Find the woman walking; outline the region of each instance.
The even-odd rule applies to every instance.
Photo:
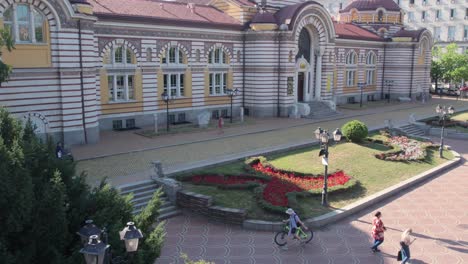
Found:
[[[414,238],[411,242],[411,237],[412,229],[410,228],[411,229],[407,229],[402,233],[400,242],[401,248],[402,260],[402,264],[404,264],[408,262],[410,258],[410,250],[409,246],[414,242],[416,238]]]
[[[384,233],[386,230],[386,228],[383,223],[381,219],[382,215],[380,211],[377,211],[373,220],[372,235],[374,239],[374,243],[372,247],[371,248],[373,252],[381,252],[378,248],[378,246],[382,244],[384,240]]]

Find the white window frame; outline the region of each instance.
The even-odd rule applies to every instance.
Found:
[[[182,50],[181,50],[179,46],[169,46],[165,51],[162,58],[162,64],[173,65],[185,65],[183,60],[184,58],[184,54]],[[174,50],[175,54],[174,55],[173,60],[171,60],[171,50]],[[175,62],[170,62],[173,61]]]
[[[346,63],[346,86],[349,87],[355,86],[356,75],[357,63],[357,56],[356,52],[353,51],[348,53],[345,63]]]
[[[221,47],[216,47],[209,52],[208,59],[208,64],[217,65],[226,65],[227,63],[227,55],[223,48]],[[219,60],[218,61],[218,62],[215,61]]]
[[[371,52],[367,55],[366,62],[366,68],[367,66],[366,73],[366,84],[369,85],[375,85],[375,77],[376,57],[375,53]]]
[[[124,102],[128,102],[135,101],[135,75],[133,74],[111,73],[107,74],[108,82],[110,78],[112,81],[112,90],[109,84],[108,86],[109,92],[109,102],[113,103]],[[124,79],[124,85],[123,89],[124,97],[123,99],[119,99],[117,95],[118,94],[117,83],[117,78],[119,77],[123,77]],[[129,80],[130,76],[132,79],[132,87],[129,86]],[[133,92],[133,98],[130,97],[130,93],[131,89]]]
[[[212,72],[210,73],[209,82],[209,94],[212,96],[222,96],[227,95],[227,85],[228,73],[223,71],[219,71],[217,72]],[[216,79],[219,75],[219,84],[217,84]],[[219,90],[219,92],[217,92],[217,87]]]
[[[5,10],[5,11],[11,8],[12,12],[12,21],[4,21],[4,24],[10,24],[12,31],[12,36],[14,40],[17,44],[47,44],[45,37],[46,28],[42,24],[42,34],[43,40],[39,42],[37,41],[36,36],[35,14],[41,16],[43,23],[47,20],[47,17],[33,6],[27,3],[14,3]],[[19,29],[19,24],[23,24],[18,21],[17,14],[17,10],[18,6],[23,6],[27,7],[29,16],[28,25],[30,37],[30,41],[24,41],[20,40]]]
[[[185,87],[184,83],[185,79],[185,73],[167,73],[163,75],[163,92],[167,92],[170,98],[178,98],[185,97]],[[172,81],[172,77],[175,76],[175,80],[174,84]],[[173,90],[175,90],[175,94],[173,94]]]
[[[111,52],[110,57],[110,64],[112,65],[119,66],[132,67],[136,67],[136,64],[131,62],[133,56],[133,52],[131,49],[124,45],[113,45],[110,52]],[[115,57],[116,52],[120,47],[122,51],[122,62],[116,62],[116,55]],[[128,57],[130,54],[130,58]],[[127,61],[130,60],[130,62]]]

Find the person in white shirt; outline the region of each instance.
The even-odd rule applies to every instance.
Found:
[[[410,228],[408,229],[407,229],[402,233],[400,243],[401,247],[402,259],[402,264],[407,264],[410,258],[410,250],[409,246],[413,243],[416,238],[414,238],[411,242],[411,237],[412,229]]]

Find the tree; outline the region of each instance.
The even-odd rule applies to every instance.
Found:
[[[132,212],[131,195],[124,197],[114,188],[103,180],[100,185],[92,189],[86,183],[84,174],[75,175],[75,165],[71,160],[60,159],[55,156],[54,142],[50,138],[44,143],[34,135],[34,128],[30,121],[23,126],[4,109],[0,108],[0,226],[6,227],[0,234],[0,259],[4,264],[23,263],[45,263],[54,264],[83,263],[83,257],[78,251],[83,246],[76,233],[87,219],[93,219],[97,226],[106,228],[109,235],[109,241],[114,255],[125,255],[124,244],[117,233],[133,218]],[[162,192],[159,190],[142,213],[135,218],[137,225],[141,224],[145,236],[141,243],[136,263],[150,263],[159,256],[165,234],[163,221],[153,229],[161,203],[160,198]]]
[[[0,29],[0,59],[2,56],[2,49],[5,47],[10,53],[13,48],[14,50],[14,41],[9,31],[5,29]],[[12,66],[5,64],[1,59],[0,62],[0,87],[2,83],[7,81],[10,75],[12,70]]]
[[[457,44],[453,43],[447,46],[443,49],[440,47],[435,47],[433,50],[433,60],[431,66],[431,75],[432,79],[436,82],[436,89],[437,87],[437,81],[442,79],[443,80],[451,83],[456,82],[460,82],[463,80],[468,80],[468,53],[459,53]]]

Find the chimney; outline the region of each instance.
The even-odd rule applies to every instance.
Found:
[[[164,6],[163,3],[159,3],[159,7],[163,10],[164,10]]]
[[[195,3],[188,3],[187,6],[187,8],[190,8],[191,13],[194,13],[195,11]]]

